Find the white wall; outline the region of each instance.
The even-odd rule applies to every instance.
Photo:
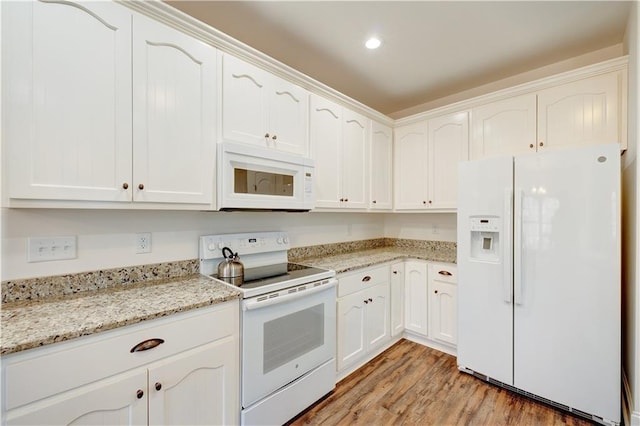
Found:
[[[2,280],[54,275],[110,268],[198,258],[198,236],[208,234],[278,230],[288,231],[293,247],[384,237],[384,214],[331,213],[209,212],[97,210],[37,209],[2,209]],[[27,237],[77,235],[77,258],[72,260],[31,263],[27,263]],[[147,254],[135,254],[135,235],[139,232],[152,232],[152,252]]]
[[[396,214],[386,214],[384,236],[391,238],[399,238],[428,240],[456,242],[456,213],[398,213]]]
[[[637,165],[638,139],[640,124],[638,120],[640,97],[638,93],[639,87],[640,36],[638,27],[640,12],[637,2],[633,2],[625,37],[625,51],[629,55],[628,142],[628,149],[623,158],[623,310],[623,337],[624,341],[623,350],[623,365],[630,387],[632,396],[631,407],[633,411],[630,423],[636,426],[640,425],[640,341],[639,337],[640,311],[640,283],[636,266],[639,260],[638,246],[640,239],[638,224],[638,187],[637,183],[640,177]]]

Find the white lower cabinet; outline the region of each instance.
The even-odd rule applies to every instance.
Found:
[[[390,303],[389,280],[389,266],[378,267],[362,269],[355,273],[344,274],[338,277],[339,281],[337,305],[337,366],[338,372],[365,360],[390,341]]]
[[[457,279],[457,270],[456,266],[448,264],[430,264],[428,274],[429,278],[428,282],[429,294],[429,335],[431,339],[450,345],[456,345],[457,341],[457,287],[456,283]]]
[[[404,326],[410,337],[416,338],[421,342],[446,351],[454,350],[457,340],[456,334],[457,326],[457,272],[456,265],[447,263],[434,263],[416,260],[409,260],[404,263],[404,278],[405,322]]]
[[[425,337],[428,336],[427,320],[428,304],[427,262],[415,260],[405,261],[405,294],[405,329],[409,331]]]
[[[405,276],[404,271],[405,269],[404,262],[398,262],[391,265],[390,286],[390,303],[391,301],[390,316],[391,336],[394,337],[403,333],[405,327],[404,322],[404,305],[405,301],[404,294],[404,282]]]
[[[234,301],[208,308],[204,308],[83,338],[31,350],[4,357],[3,366],[4,422],[8,425],[47,424],[107,424],[111,425],[178,424],[237,424],[239,420],[239,319],[238,302]],[[138,342],[161,342],[154,348],[137,352],[132,350]]]

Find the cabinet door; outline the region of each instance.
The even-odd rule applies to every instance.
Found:
[[[337,323],[338,327],[337,340],[337,368],[339,371],[364,355],[366,351],[365,323],[365,295],[363,290],[338,299],[337,304]]]
[[[434,279],[430,284],[429,293],[429,309],[430,313],[429,320],[430,336],[432,339],[455,345],[457,341],[456,333],[457,325],[457,300],[456,295],[457,289],[455,284],[441,282]]]
[[[2,4],[3,67],[3,143],[7,145],[9,194],[13,198],[69,200],[131,201],[131,175],[131,12],[119,5],[109,2],[77,2],[71,1],[35,2],[7,2]]]
[[[340,145],[342,130],[342,108],[334,103],[318,96],[311,94],[310,105],[310,137],[311,153],[315,163],[315,170],[314,187],[316,199],[316,207],[337,208],[341,205],[339,200],[342,190],[340,172],[343,160]]]
[[[268,110],[270,92],[269,85],[269,74],[262,70],[229,54],[224,54],[223,59],[222,92],[222,132],[224,140],[266,146],[267,134],[269,134],[267,108]]]
[[[268,145],[278,150],[307,156],[308,138],[308,125],[309,95],[307,91],[278,77],[272,76],[272,86],[270,94],[268,131],[271,137],[266,140]]]
[[[427,208],[427,178],[427,121],[395,128],[394,155],[394,206],[396,210],[423,210]]]
[[[348,109],[343,109],[342,156],[343,156],[342,175],[342,193],[340,198],[344,198],[343,207],[353,209],[366,209],[368,203],[367,199],[368,153],[369,130],[370,126],[367,118]]]
[[[494,156],[513,155],[531,152],[535,152],[537,143],[536,136],[536,94],[528,94],[491,103],[472,109],[472,134],[470,148],[470,156],[472,160]]]
[[[136,15],[134,19],[134,103],[133,188],[135,201],[211,204],[213,200],[215,160],[216,49],[164,25]]]
[[[423,262],[411,261],[405,262],[405,329],[424,336],[428,335],[427,321],[428,295],[427,270],[427,264]]]
[[[131,372],[122,374],[87,385],[59,395],[25,406],[10,411],[5,414],[6,425],[35,425],[39,424],[76,425],[147,425],[147,374],[145,369],[139,369]]]
[[[404,289],[405,285],[404,262],[399,262],[391,265],[390,290],[390,300],[391,304],[390,311],[390,320],[391,336],[394,337],[402,333],[404,329],[404,302],[405,304]]]
[[[392,132],[391,128],[374,121],[372,121],[369,174],[370,194],[370,201],[369,208],[377,210],[390,210],[392,206]]]
[[[168,358],[149,367],[149,425],[166,425],[187,424],[191,425],[238,424],[240,411],[239,398],[239,341],[235,338],[226,338]]]
[[[390,340],[390,327],[389,323],[390,315],[390,293],[389,283],[385,282],[374,286],[367,290],[365,295],[366,323],[366,347],[368,351],[378,348]]]
[[[429,161],[428,172],[429,197],[428,204],[429,208],[448,209],[455,209],[457,205],[457,186],[458,162],[468,160],[468,113],[465,111],[429,120],[428,127],[429,142],[428,157]]]
[[[543,149],[603,143],[621,142],[621,131],[619,111],[620,97],[619,98],[620,73],[610,73],[551,88],[538,93],[538,138],[539,150]]]

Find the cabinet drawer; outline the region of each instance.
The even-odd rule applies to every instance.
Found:
[[[15,354],[4,357],[4,385],[3,392],[6,399],[6,411],[40,399],[146,364],[206,343],[236,335],[239,331],[239,320],[238,301],[232,301],[215,307],[198,309],[164,318],[150,321]],[[135,346],[150,339],[163,339],[162,343],[151,349],[131,352]]]
[[[342,297],[371,286],[389,281],[389,265],[372,268],[365,268],[352,273],[345,274],[338,277],[339,282],[338,289],[338,297]]]
[[[457,281],[457,268],[455,265],[447,264],[430,264],[430,278],[435,281],[455,284]]]

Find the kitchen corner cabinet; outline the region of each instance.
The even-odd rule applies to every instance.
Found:
[[[433,340],[450,345],[456,345],[457,341],[457,266],[449,264],[430,264],[428,270],[429,310],[429,337]]]
[[[405,285],[404,262],[397,262],[390,266],[391,273],[390,278],[390,300],[391,304],[390,309],[390,318],[391,336],[394,337],[401,335],[404,330],[404,305],[405,301],[404,290]]]
[[[458,161],[468,160],[468,143],[469,137],[467,112],[458,112],[395,128],[395,161],[394,168],[395,174],[394,183],[395,211],[408,210],[417,211],[438,210],[454,210],[457,206],[457,175]]]
[[[343,209],[352,209],[365,210],[368,206],[368,155],[370,131],[369,119],[361,115],[316,95],[311,95],[310,108],[310,140],[312,157],[315,162],[315,171],[316,175],[314,180],[316,200],[316,208]]]
[[[3,418],[7,425],[46,424],[108,424],[112,425],[149,424],[237,424],[239,420],[239,324],[238,301],[218,305],[143,323],[3,357],[3,392],[5,403]],[[163,343],[143,352],[129,352],[136,344],[150,339],[164,339]]]
[[[391,210],[393,206],[392,195],[392,176],[393,134],[391,128],[375,121],[371,121],[371,136],[369,178],[370,188],[369,205],[369,209],[374,210]]]
[[[503,155],[514,155],[531,152],[601,143],[621,142],[621,149],[626,149],[626,133],[624,115],[626,110],[623,91],[626,79],[625,72],[618,70],[539,90],[535,92],[492,102],[472,109],[472,124],[471,159],[475,159]]]
[[[228,54],[224,54],[222,72],[222,134],[223,140],[251,144],[276,150],[306,156],[308,152],[308,111],[309,95],[306,90],[255,66]]]
[[[213,173],[215,145],[215,109],[216,49],[161,24],[149,20],[116,3],[106,2],[35,2],[3,2],[2,8],[4,135],[6,166],[8,170],[8,195],[10,199],[86,201],[129,201],[209,204],[213,201]]]
[[[389,321],[390,317],[389,266],[367,268],[351,273],[338,276],[337,323],[337,367],[339,371],[370,358],[375,352],[390,341],[390,330]]]
[[[404,292],[405,304],[405,329],[413,333],[426,337],[428,336],[428,302],[429,298],[428,291],[428,268],[426,262],[415,260],[409,260],[404,263],[405,286]]]

